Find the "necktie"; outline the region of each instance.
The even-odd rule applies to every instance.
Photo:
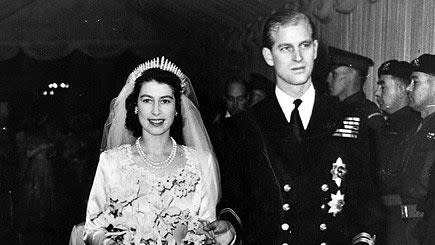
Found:
[[[295,137],[298,143],[302,143],[304,140],[304,129],[301,118],[299,112],[298,108],[302,102],[302,100],[298,99],[297,99],[293,102],[295,106],[291,114],[290,123],[290,124],[293,134]]]

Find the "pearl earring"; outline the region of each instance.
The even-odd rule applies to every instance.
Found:
[[[138,108],[136,106],[134,112],[136,114],[138,114]]]

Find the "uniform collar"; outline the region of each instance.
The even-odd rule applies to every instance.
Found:
[[[363,91],[358,91],[360,92],[355,93],[352,95],[348,97],[344,100],[343,99],[343,103],[348,104],[353,104],[361,101],[365,101],[366,99],[366,97]]]
[[[315,97],[316,92],[315,91],[313,84],[311,84],[307,91],[298,99],[302,99],[302,102],[298,109],[299,109],[299,113],[304,127],[306,129],[309,123],[312,113],[314,105]],[[294,108],[293,101],[298,98],[294,98],[286,93],[277,86],[275,88],[275,93],[279,104],[288,122],[290,121],[291,112]]]
[[[422,120],[422,124],[425,125],[429,123],[433,123],[435,120],[435,112],[434,112],[430,114]]]
[[[409,117],[410,114],[417,114],[419,113],[413,110],[413,109],[408,106],[406,106],[402,108],[390,115],[388,115],[388,121],[392,122],[396,122],[402,120],[403,120],[404,117]]]

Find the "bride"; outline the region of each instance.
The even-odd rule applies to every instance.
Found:
[[[208,136],[199,113],[193,102],[196,98],[188,78],[173,64],[163,57],[142,64],[131,73],[117,98],[112,102],[110,115],[107,121],[103,138],[101,155],[88,201],[86,220],[84,231],[84,239],[87,244],[202,244],[210,235],[201,229],[204,225],[216,219],[216,207],[220,194],[219,171]],[[182,146],[176,141],[185,142]]]

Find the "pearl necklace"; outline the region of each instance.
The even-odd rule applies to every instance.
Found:
[[[139,154],[145,163],[152,168],[157,169],[162,169],[168,167],[174,160],[176,155],[177,149],[177,144],[175,140],[171,137],[172,143],[172,147],[171,152],[168,158],[162,162],[155,162],[149,159],[144,153],[140,144],[140,138],[142,137],[139,137],[136,141],[135,146],[136,144],[136,148]]]

